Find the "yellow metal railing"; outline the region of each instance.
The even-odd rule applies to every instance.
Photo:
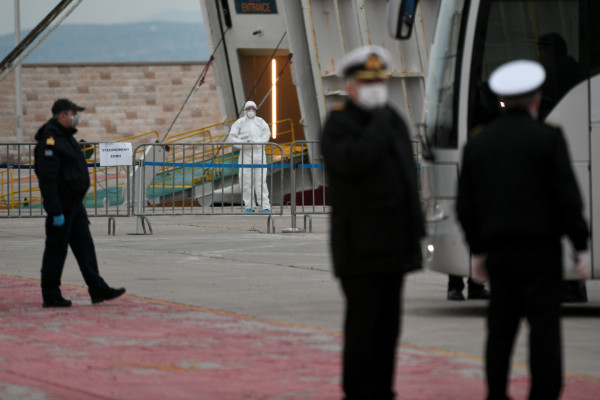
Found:
[[[121,139],[115,140],[115,142],[132,142],[132,144],[137,144],[150,142],[154,141],[158,141],[160,139],[160,135],[157,131],[153,130],[154,131],[150,131]]]
[[[188,142],[212,142],[212,135],[210,129],[198,129],[200,130],[195,130],[181,133],[169,136],[165,139],[165,143]]]
[[[223,133],[217,134],[212,134],[212,130],[215,128],[224,127],[229,124],[232,124],[236,120],[228,120],[223,122],[207,126],[190,131],[174,134],[169,136],[165,139],[165,143],[184,142],[189,142],[193,143],[198,142],[220,142],[228,133],[228,131]]]
[[[275,124],[277,128],[276,137],[278,144],[290,144],[296,140],[294,127],[292,119],[285,119],[276,122]],[[273,123],[269,123],[271,130],[273,132]],[[286,138],[286,140],[281,141],[282,136]]]
[[[24,207],[32,205],[41,204],[41,193],[38,185],[33,185],[33,182],[37,183],[37,178],[33,172],[33,163],[28,163],[20,166],[18,170],[27,172],[20,172],[15,178],[13,168],[4,168],[0,170],[0,209],[17,208]]]
[[[223,143],[229,131],[216,134],[211,133],[236,121],[230,120],[214,124],[193,130],[170,135],[165,139],[165,143],[171,144],[182,143],[191,143],[198,144],[200,151],[195,151],[196,147],[191,148],[185,148],[181,146],[173,146],[171,154],[167,155],[166,163],[173,164],[190,164],[202,162],[215,159],[219,153],[223,154],[225,146],[229,149],[230,145],[217,146],[209,145],[203,145],[203,143]],[[202,168],[202,171],[198,177],[194,177],[193,182],[182,185],[168,185],[171,187],[182,187],[187,188],[211,180],[222,171],[222,168]],[[157,170],[159,176],[165,177],[185,167],[177,167],[165,166]],[[164,184],[164,178],[153,183],[151,186],[157,187]]]
[[[292,119],[285,119],[276,122],[277,131],[275,140],[271,140],[280,145],[283,151],[283,157],[287,158],[291,156],[293,152],[293,149],[291,149],[291,144],[296,140],[295,133],[294,125]],[[267,156],[278,158],[280,156],[271,154],[272,148],[271,146],[267,146],[265,149]],[[273,132],[273,123],[268,124]]]

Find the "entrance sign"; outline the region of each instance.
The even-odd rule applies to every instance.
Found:
[[[239,14],[276,14],[277,12],[276,0],[235,0],[236,12]]]
[[[100,166],[126,166],[132,164],[132,144],[123,142],[100,143],[99,147],[100,151]]]

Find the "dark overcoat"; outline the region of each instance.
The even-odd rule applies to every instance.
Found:
[[[349,100],[342,109],[330,112],[324,127],[322,138],[322,151],[327,169],[329,201],[332,207],[331,224],[331,246],[335,275],[342,278],[359,275],[398,274],[421,268],[420,238],[424,235],[424,227],[416,180],[417,171],[407,126],[402,118],[390,107],[369,111],[363,110]]]
[[[35,136],[37,143],[35,150],[35,171],[38,178],[44,206],[48,215],[52,216],[65,213],[77,202],[82,201],[90,185],[87,163],[80,146],[73,136],[78,131],[73,128],[66,128],[59,123],[57,119],[52,118],[40,128]]]
[[[526,111],[514,110],[502,115],[488,125],[484,130],[469,141],[464,149],[457,203],[457,212],[471,250],[475,254],[486,253],[491,243],[518,242],[535,244],[556,241],[560,236],[568,235],[577,251],[587,249],[588,227],[582,215],[582,200],[572,168],[566,142],[560,129],[534,121]]]

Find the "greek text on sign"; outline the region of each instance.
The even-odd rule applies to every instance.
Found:
[[[277,13],[276,0],[235,0],[236,8],[236,12],[239,14],[273,14]]]
[[[100,148],[100,166],[115,166],[132,165],[132,147],[131,143],[119,142],[114,143],[110,142],[111,143],[100,143],[99,150]]]

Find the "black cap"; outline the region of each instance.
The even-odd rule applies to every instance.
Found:
[[[81,111],[85,110],[85,108],[77,105],[68,99],[63,98],[61,99],[56,100],[52,107],[52,114],[55,115],[60,113],[60,112],[68,110]]]

